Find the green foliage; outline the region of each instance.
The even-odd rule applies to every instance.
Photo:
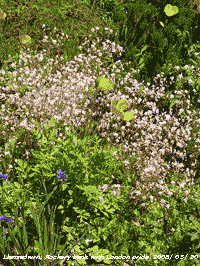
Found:
[[[100,77],[96,79],[95,82],[97,87],[103,91],[110,90],[113,88],[113,85],[111,81],[103,77]]]
[[[42,233],[44,229],[39,221],[43,220],[42,211],[46,209],[45,205],[48,200],[50,206],[54,201],[56,211],[55,214],[57,218],[64,213],[70,213],[70,221],[68,217],[62,224],[62,229],[67,229],[73,222],[73,217],[78,217],[81,223],[89,218],[86,208],[92,210],[95,206],[94,213],[98,214],[97,209],[106,214],[113,215],[112,212],[118,208],[117,201],[114,205],[111,201],[112,196],[108,201],[109,205],[102,205],[98,198],[103,194],[97,190],[97,186],[110,182],[109,178],[114,172],[117,176],[121,177],[121,163],[113,162],[112,155],[108,150],[115,151],[116,149],[112,147],[104,147],[104,150],[97,144],[101,141],[96,136],[79,139],[75,132],[71,133],[70,126],[65,136],[66,141],[56,139],[55,123],[59,125],[53,117],[48,125],[41,126],[44,130],[44,136],[37,130],[33,129],[33,134],[32,138],[37,140],[40,145],[36,151],[32,150],[33,157],[29,165],[15,153],[15,156],[18,160],[18,166],[15,170],[15,180],[17,175],[16,171],[22,173],[32,183],[24,184],[25,179],[20,178],[11,186],[3,185],[2,199],[4,203],[1,210],[2,214],[4,209],[7,209],[6,215],[9,216],[13,215],[13,210],[22,206],[27,218],[32,212],[32,217],[36,218],[40,243],[35,240],[35,252],[38,252],[38,255],[43,257],[48,254],[47,249],[48,245],[52,247],[51,243],[47,244],[47,241],[43,242]],[[67,173],[65,182],[62,187],[58,180],[56,182],[56,171],[60,166],[63,172]],[[23,217],[17,224],[21,228],[25,223]],[[54,149],[49,150],[50,143],[55,141]],[[30,206],[35,204],[39,209],[37,212]],[[88,157],[87,152],[92,150],[92,157]],[[95,144],[93,148],[90,145],[91,141]],[[35,202],[34,195],[38,195]],[[24,190],[25,186],[27,189],[25,194]],[[96,239],[101,240],[96,235]],[[93,249],[90,249],[91,255]],[[117,152],[121,151],[120,147]],[[20,187],[19,183],[23,184]]]
[[[9,55],[14,58],[20,54],[20,50],[26,50],[30,47],[31,54],[38,53],[46,49],[50,58],[55,59],[56,54],[58,54],[68,58],[66,60],[71,60],[78,55],[80,50],[78,48],[79,44],[84,40],[84,37],[89,35],[90,29],[95,26],[107,25],[101,21],[101,14],[96,7],[92,10],[84,3],[74,0],[69,5],[68,1],[64,1],[64,3],[58,2],[56,7],[47,1],[38,3],[28,1],[27,3],[22,3],[14,9],[15,3],[12,7],[12,1],[7,5],[0,4],[1,9],[0,18],[4,23],[3,27],[0,28],[1,44],[1,51],[0,60],[3,62],[9,59]],[[57,41],[58,43],[54,28],[57,28],[59,35],[64,34],[63,42],[59,46],[55,45],[47,45],[42,41],[45,35],[47,35],[43,27],[44,24],[52,34],[52,39]],[[94,14],[99,14],[95,18],[95,20],[87,20],[90,15],[94,16]],[[74,12],[77,11],[77,6],[78,8],[80,17],[74,16]],[[18,24],[23,25],[16,31]],[[85,24],[86,21],[90,23]],[[41,23],[42,20],[45,23]],[[68,40],[68,36],[70,36]]]
[[[79,253],[79,263],[86,263],[85,253],[97,262],[110,263],[115,259],[116,265],[122,265],[122,260],[119,255],[135,261],[140,265],[145,265],[146,260],[155,264],[162,260],[163,264],[168,266],[167,256],[171,256],[170,263],[176,263],[179,258],[173,254],[175,250],[185,237],[194,234],[194,227],[199,221],[192,216],[187,217],[192,208],[200,210],[199,202],[188,199],[187,204],[183,203],[178,204],[173,197],[169,197],[170,210],[163,211],[157,202],[148,210],[148,214],[142,216],[142,223],[135,225],[129,220],[140,220],[140,208],[133,210],[127,197],[130,188],[129,177],[122,182],[127,186],[120,193],[120,200],[116,199],[113,195],[100,192],[97,187],[110,182],[109,177],[113,170],[122,181],[122,176],[120,172],[121,162],[113,162],[110,152],[101,148],[97,137],[80,139],[69,127],[64,140],[58,140],[55,136],[54,124],[60,126],[53,117],[48,125],[41,126],[44,130],[45,136],[33,129],[33,133],[40,146],[36,151],[32,150],[34,158],[28,168],[25,160],[19,159],[17,170],[25,174],[31,182],[28,188],[29,194],[25,193],[25,188],[22,177],[10,185],[5,182],[1,191],[3,205],[0,215],[5,208],[7,217],[13,214],[13,209],[20,211],[19,207],[23,206],[24,214],[20,220],[16,220],[18,227],[21,229],[30,215],[34,218],[37,229],[38,240],[34,237],[34,251],[22,249],[20,255],[25,255],[25,251],[30,255],[37,255],[43,258],[48,254],[56,254],[56,250],[60,250],[59,254],[62,259],[66,254],[66,248],[60,244],[61,239],[65,238],[65,243],[70,241],[72,248],[70,254]],[[81,224],[88,220],[91,231],[87,234],[95,244],[91,247],[86,247],[83,241],[73,245],[73,238],[68,235],[67,240],[65,231],[69,233],[69,227],[74,226],[73,220],[77,217]],[[44,238],[51,229],[52,233],[56,228],[50,228],[50,221],[56,221],[65,214],[70,214],[70,218],[65,216],[60,231],[63,237]],[[192,240],[188,244],[188,251],[191,246],[190,256],[185,261],[189,261],[192,256],[200,255]],[[19,244],[24,240],[27,248],[28,244],[18,230],[13,228],[12,234]],[[63,183],[56,179],[56,171],[60,166],[66,174]],[[54,215],[49,219],[44,218],[44,214],[54,202]],[[180,228],[180,232],[165,232],[163,220],[168,224],[167,228]],[[113,245],[109,244],[116,232],[119,238],[123,241],[123,245],[118,241]],[[153,251],[148,243],[148,239],[154,239]],[[169,183],[176,180],[175,174],[170,177]],[[196,196],[196,190],[191,187],[191,195]],[[50,151],[49,147],[50,142],[56,142]],[[87,156],[87,151],[92,151],[92,157]],[[100,248],[102,239],[104,239],[104,248]],[[89,146],[90,141],[95,143],[94,147]],[[76,135],[76,143],[71,142]],[[115,215],[121,209],[119,217]],[[35,202],[33,195],[38,195]],[[7,254],[5,246],[2,250]],[[37,211],[31,206],[37,206]],[[71,257],[68,262],[73,263]],[[170,217],[166,222],[165,217]],[[81,229],[80,225],[76,229]],[[98,161],[98,170],[96,167]]]
[[[182,1],[178,3],[178,5],[159,3],[159,5],[154,1],[150,3],[149,1],[124,1],[123,6],[114,1],[114,3],[107,2],[106,7],[106,11],[111,11],[113,20],[120,25],[120,34],[117,41],[121,46],[125,48],[125,53],[119,58],[115,58],[115,60],[120,59],[124,62],[127,62],[131,60],[131,65],[133,68],[140,69],[140,74],[137,78],[141,82],[144,80],[151,83],[153,82],[152,78],[161,72],[164,65],[170,60],[173,66],[177,65],[182,66],[186,63],[188,56],[185,54],[191,41],[192,32],[194,32],[194,28],[196,15],[195,11],[187,6]],[[148,47],[143,54],[142,58],[138,57],[138,51],[140,51],[146,46]]]

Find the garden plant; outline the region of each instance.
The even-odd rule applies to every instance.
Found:
[[[156,1],[126,0],[98,1],[64,0],[60,1],[42,0],[26,1],[0,0],[0,181],[0,264],[5,265],[134,265],[138,266],[149,265],[198,265],[200,256],[199,230],[200,216],[200,132],[200,41],[194,35],[199,32],[199,12],[194,2],[173,1],[169,4],[165,1],[161,4]]]

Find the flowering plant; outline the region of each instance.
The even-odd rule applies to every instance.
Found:
[[[4,255],[13,254],[13,252],[17,255],[37,255],[44,259],[51,253],[58,253],[63,254],[67,251],[59,242],[64,238],[66,242],[72,240],[68,226],[76,225],[72,222],[75,218],[81,221],[77,224],[79,228],[90,216],[88,210],[92,210],[94,217],[96,217],[98,208],[102,214],[112,216],[114,209],[118,209],[118,204],[111,201],[110,197],[106,200],[107,204],[102,205],[100,199],[103,193],[98,190],[98,186],[102,185],[105,182],[110,183],[110,177],[113,167],[115,173],[120,176],[120,164],[116,164],[112,159],[112,154],[106,149],[97,148],[98,139],[94,136],[93,138],[87,137],[84,140],[79,138],[75,133],[71,134],[71,128],[66,128],[67,131],[64,137],[65,141],[55,136],[56,132],[54,127],[57,123],[53,117],[49,124],[49,128],[44,136],[38,130],[32,129],[33,134],[33,138],[37,139],[40,146],[36,151],[32,150],[33,157],[29,166],[24,159],[17,159],[18,167],[15,168],[17,180],[13,183],[8,182],[9,176],[0,174],[4,181],[1,189],[2,201],[3,203],[0,210],[1,220],[9,223],[13,222],[17,227],[10,226],[6,233],[4,227],[0,231],[1,247],[1,251]],[[54,233],[54,227],[51,227],[56,223],[62,225],[57,236],[53,238],[49,236],[49,240],[45,239],[47,228]],[[81,245],[86,247],[84,243],[72,248],[71,252],[79,252],[80,255],[84,252],[80,250]],[[94,231],[91,236],[94,242],[98,242],[101,238]],[[16,241],[17,245],[14,251],[9,243],[13,237]],[[31,236],[31,232],[27,227],[27,221],[31,229],[35,222],[36,229],[32,233],[37,237]],[[90,249],[90,255],[98,250],[96,245]],[[30,235],[34,245],[33,251],[29,249],[30,243]],[[57,202],[54,210],[50,210],[50,205]],[[3,235],[7,234],[7,241],[3,242]],[[89,141],[96,144],[93,148],[89,145]],[[50,218],[43,217],[47,212]],[[91,228],[96,226],[97,219]],[[21,217],[17,217],[17,213],[21,213]],[[88,151],[93,155],[88,157]],[[22,176],[17,176],[18,170]],[[65,231],[69,233],[67,239]],[[111,151],[117,151],[114,147]],[[59,241],[55,245],[55,239]],[[55,143],[52,148],[50,148],[53,143]],[[26,245],[22,246],[23,241]],[[56,179],[56,171],[58,175]],[[49,226],[45,225],[49,222]],[[46,125],[43,128],[45,131]],[[25,236],[23,233],[25,229]]]

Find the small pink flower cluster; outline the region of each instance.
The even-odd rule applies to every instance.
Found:
[[[167,86],[162,72],[160,76],[160,84],[154,85],[150,88],[132,78],[136,70],[126,74],[125,78],[121,78],[115,83],[116,74],[124,71],[122,62],[115,62],[112,68],[106,67],[107,61],[101,62],[101,56],[105,53],[109,58],[114,53],[121,54],[122,48],[109,41],[102,42],[103,46],[99,45],[101,40],[97,37],[97,48],[94,42],[87,51],[88,57],[81,54],[66,64],[62,64],[63,57],[48,61],[44,67],[43,62],[43,54],[32,57],[26,54],[20,56],[20,60],[29,64],[25,67],[19,68],[13,73],[13,88],[16,89],[18,84],[33,90],[28,92],[21,99],[18,92],[14,94],[6,94],[1,91],[11,91],[10,87],[0,87],[0,98],[8,101],[8,106],[11,110],[6,110],[5,105],[1,105],[1,121],[4,121],[0,134],[2,139],[6,139],[10,129],[10,137],[15,137],[15,131],[21,128],[26,128],[27,132],[25,143],[31,137],[30,128],[40,128],[33,122],[47,123],[53,116],[65,125],[71,125],[73,131],[79,126],[86,128],[89,122],[95,121],[97,127],[90,130],[91,135],[95,133],[102,137],[106,138],[109,145],[120,147],[122,152],[117,156],[113,155],[113,160],[120,159],[126,169],[132,171],[132,180],[134,184],[129,197],[144,201],[140,205],[148,207],[147,201],[149,197],[152,203],[156,199],[163,208],[169,208],[169,202],[163,198],[179,196],[180,191],[183,191],[182,200],[186,203],[190,195],[190,187],[194,186],[195,166],[197,162],[196,153],[190,155],[194,163],[184,172],[183,165],[176,160],[180,157],[185,160],[187,144],[191,139],[191,129],[199,125],[199,111],[189,112],[190,102],[187,90],[180,89],[174,93],[182,97],[175,102],[178,111],[174,115],[171,110],[167,113],[162,113],[155,104],[165,98],[165,90]],[[113,90],[107,94],[99,92],[100,96],[95,103],[87,98],[83,108],[82,103],[85,93],[89,91],[90,86],[95,87],[95,81],[98,76],[107,77],[114,85]],[[127,100],[127,110],[134,112],[134,118],[128,122],[123,121],[109,110],[105,112],[105,106],[109,106],[114,98]],[[183,100],[187,102],[187,113],[182,120],[178,117],[183,111]],[[200,151],[200,145],[199,132],[195,133],[196,143],[195,147],[196,151]],[[176,172],[177,176],[174,183],[169,183],[169,177]],[[48,66],[48,76],[42,79],[43,73]],[[199,77],[200,73],[199,68],[191,73]],[[13,104],[18,104],[18,110],[13,111]],[[101,67],[97,77],[97,62]],[[110,127],[110,120],[114,118],[114,124]],[[141,86],[145,88],[139,97]],[[174,185],[179,190],[175,193],[173,189]],[[171,146],[176,141],[177,149]],[[8,143],[8,151],[12,148],[9,144],[11,138]],[[0,71],[0,74],[6,75],[5,71]],[[140,105],[140,110],[133,107]],[[165,158],[172,159],[166,163]],[[96,112],[90,111],[93,106]],[[131,97],[122,93],[127,92]],[[18,145],[13,138],[14,145]],[[13,68],[17,66],[13,62]],[[63,132],[58,136],[64,136]],[[88,44],[87,40],[83,45]],[[37,68],[30,67],[37,65]],[[178,181],[180,177],[183,181]],[[20,116],[17,120],[16,115]],[[4,155],[1,155],[2,161]],[[132,162],[133,158],[137,160]]]

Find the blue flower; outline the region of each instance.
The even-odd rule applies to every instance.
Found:
[[[3,175],[4,174],[0,173],[0,181],[2,177],[3,179],[4,177],[4,181],[5,180],[9,178],[7,174]]]
[[[1,216],[0,217],[0,218],[1,223],[4,219],[6,223],[7,221],[8,223],[12,221],[12,220],[11,216],[10,218],[6,217],[6,215],[3,216],[5,217]]]
[[[65,181],[69,180],[64,178],[67,176],[65,174],[64,172],[66,171],[62,172],[61,170],[62,169],[58,170],[57,171],[58,175],[57,178],[57,180],[58,178],[60,182],[61,180],[60,181],[61,177],[62,179],[63,177]],[[64,182],[64,181],[61,182],[65,183]]]

